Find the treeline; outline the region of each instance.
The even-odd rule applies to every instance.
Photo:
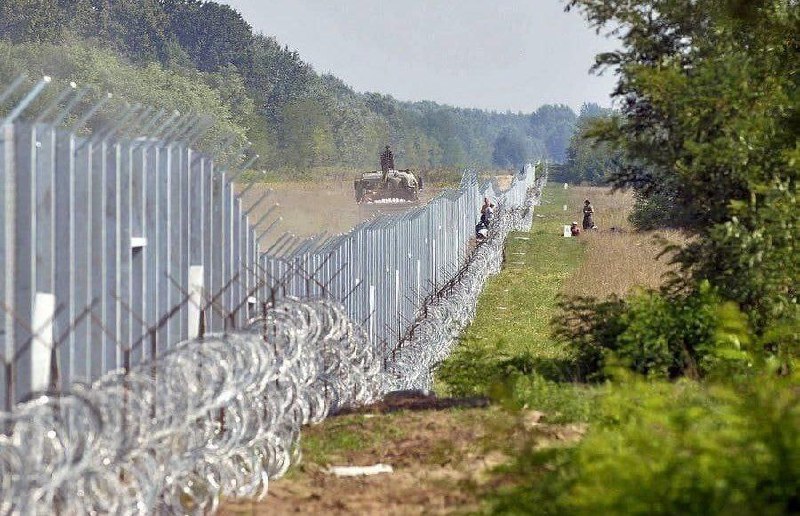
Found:
[[[225,5],[197,0],[129,0],[121,3],[108,0],[0,0],[0,37],[14,45],[25,45],[25,54],[39,56],[19,65],[35,71],[44,64],[72,74],[71,79],[84,83],[89,79],[79,76],[80,66],[65,70],[53,56],[62,55],[75,63],[88,53],[105,62],[115,59],[107,50],[121,56],[144,75],[165,75],[184,78],[198,85],[183,84],[179,96],[190,90],[208,88],[216,92],[214,111],[237,137],[248,139],[253,144],[252,151],[261,155],[260,168],[300,171],[327,166],[374,167],[378,149],[391,143],[401,165],[427,169],[442,167],[516,167],[527,160],[544,157],[560,162],[565,159],[567,146],[578,116],[567,106],[546,105],[532,114],[491,112],[450,107],[431,102],[401,102],[389,96],[372,93],[358,94],[335,76],[317,74],[300,56],[270,37],[255,33],[239,13]],[[154,102],[152,95],[136,96],[136,92],[127,91],[133,101]],[[12,59],[17,51],[14,46],[6,51]]]
[[[612,109],[605,109],[595,105],[584,105],[580,111],[576,125],[566,150],[566,158],[562,166],[556,168],[556,172],[553,176],[553,180],[581,184],[602,185],[606,184],[612,174],[619,166],[622,154],[608,143],[599,139],[597,133],[598,125],[610,119],[616,115]]]
[[[619,79],[614,95],[620,107],[617,115],[597,119],[587,133],[591,142],[613,152],[614,168],[600,176],[607,185],[636,192],[641,225],[678,227],[686,236],[683,245],[663,248],[674,266],[659,289],[634,289],[624,297],[564,299],[553,323],[564,343],[567,368],[555,379],[574,378],[597,384],[589,429],[576,446],[523,452],[516,464],[503,470],[527,475],[493,512],[571,515],[600,514],[795,514],[800,506],[800,259],[800,144],[800,4],[795,0],[569,0],[568,7],[583,14],[594,28],[617,37],[619,49],[597,56],[597,67],[613,69]],[[570,156],[572,165],[583,163],[585,138]],[[501,393],[517,384],[506,365]],[[559,390],[553,402],[560,414],[567,390]],[[519,374],[528,374],[537,364],[520,360]],[[593,180],[591,160],[585,160],[583,179]],[[548,392],[539,381],[531,391]]]

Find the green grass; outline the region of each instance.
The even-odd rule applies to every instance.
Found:
[[[553,338],[550,329],[550,321],[556,314],[559,291],[564,283],[586,256],[585,245],[580,239],[563,239],[563,225],[568,223],[563,208],[569,193],[558,185],[550,184],[545,187],[542,206],[536,208],[533,229],[528,233],[511,233],[506,250],[506,262],[500,274],[490,279],[479,300],[476,318],[466,331],[451,357],[444,362],[437,371],[437,391],[443,394],[462,396],[487,394],[520,405],[536,406],[540,410],[555,409],[563,419],[585,419],[589,401],[584,394],[585,388],[571,383],[553,384],[570,379],[570,357],[564,345]]]
[[[390,414],[385,416],[375,417],[356,415],[333,418],[325,421],[324,426],[309,428],[302,433],[302,449],[305,462],[322,465],[335,463],[339,461],[346,461],[350,454],[376,448],[386,441],[400,437],[402,433],[395,420],[401,414]]]
[[[536,208],[533,228],[530,233],[512,233],[509,238],[506,251],[506,261],[503,271],[498,275],[490,279],[479,301],[477,317],[465,334],[465,339],[478,341],[482,345],[493,345],[502,342],[503,351],[515,354],[531,352],[543,358],[563,358],[562,348],[550,337],[549,322],[554,313],[557,294],[563,283],[585,257],[585,244],[578,239],[565,239],[562,235],[562,227],[566,220],[562,207],[567,201],[567,192],[561,188],[549,185],[544,192],[544,204]]]

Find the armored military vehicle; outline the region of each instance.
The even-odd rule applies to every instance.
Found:
[[[364,172],[354,180],[355,198],[358,203],[373,202],[417,202],[419,198],[419,193],[423,186],[421,178],[409,170],[395,170],[394,157],[388,145],[380,157],[381,171]]]

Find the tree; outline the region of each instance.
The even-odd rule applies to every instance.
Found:
[[[18,43],[49,42],[81,47],[88,41],[93,46],[104,47],[141,66],[156,64],[214,89],[231,112],[225,116],[247,129],[247,136],[262,157],[260,165],[273,168],[302,167],[319,164],[374,168],[377,150],[390,143],[404,166],[426,169],[435,168],[491,167],[497,139],[506,128],[521,137],[526,156],[553,156],[561,160],[575,124],[575,114],[566,106],[543,106],[536,115],[457,108],[432,102],[402,102],[385,95],[359,93],[331,74],[319,74],[294,51],[269,36],[254,33],[242,16],[227,5],[204,0],[0,0],[0,38]],[[83,85],[93,76],[75,78]],[[304,111],[310,115],[308,122],[299,118]],[[106,84],[106,76],[97,84]]]
[[[623,49],[598,56],[597,67],[615,67],[621,78],[614,94],[620,100],[622,116],[604,123],[602,138],[625,152],[627,164],[610,179],[616,187],[634,187],[644,199],[671,199],[672,209],[695,238],[676,256],[684,271],[683,284],[689,288],[707,279],[727,298],[740,303],[760,331],[799,319],[800,254],[796,249],[800,214],[797,208],[800,153],[797,143],[800,132],[800,40],[800,9],[794,0],[710,0],[702,3],[691,0],[571,0],[568,7],[581,10],[597,28],[608,26],[621,38]]]
[[[600,121],[609,119],[614,114],[612,110],[604,109],[596,104],[583,104],[577,123],[577,129],[573,134],[566,152],[566,160],[560,180],[576,183],[581,183],[585,182],[596,185],[604,184],[621,159],[619,152],[614,150],[610,144],[599,140],[595,135],[595,125]]]
[[[566,151],[570,138],[575,130],[577,118],[572,109],[564,105],[546,105],[541,107],[530,116],[530,132],[533,137],[544,142],[549,158],[559,163],[563,163],[566,159]]]
[[[0,36],[14,42],[32,41],[49,42],[59,41],[62,36],[64,28],[64,18],[59,10],[56,0],[0,0]]]
[[[517,168],[523,165],[528,158],[526,151],[526,143],[522,135],[509,129],[505,129],[498,137],[495,142],[492,158],[494,164],[499,167],[504,168]]]
[[[230,7],[212,2],[201,2],[197,0],[165,0],[164,9],[168,17],[171,32],[188,52],[199,70],[209,72],[215,72],[229,65],[233,65],[242,70],[248,69],[251,62],[251,52],[254,35],[251,28],[241,15]]]

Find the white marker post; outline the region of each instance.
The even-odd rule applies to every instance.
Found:
[[[48,390],[50,382],[51,356],[53,345],[53,322],[55,315],[55,295],[37,292],[34,297],[32,328],[36,333],[31,342],[31,388],[34,392]]]
[[[569,225],[564,225],[563,228],[563,236],[566,238],[571,238],[572,236],[571,230],[571,226]]]
[[[190,266],[189,271],[189,293],[188,316],[188,338],[194,339],[200,336],[200,322],[202,315],[202,307],[204,292],[204,266]]]
[[[368,305],[369,312],[368,316],[369,318],[369,322],[368,326],[369,330],[369,335],[370,343],[374,343],[374,319],[375,303],[376,297],[375,295],[376,291],[374,285],[370,285],[369,290],[369,307]]]

